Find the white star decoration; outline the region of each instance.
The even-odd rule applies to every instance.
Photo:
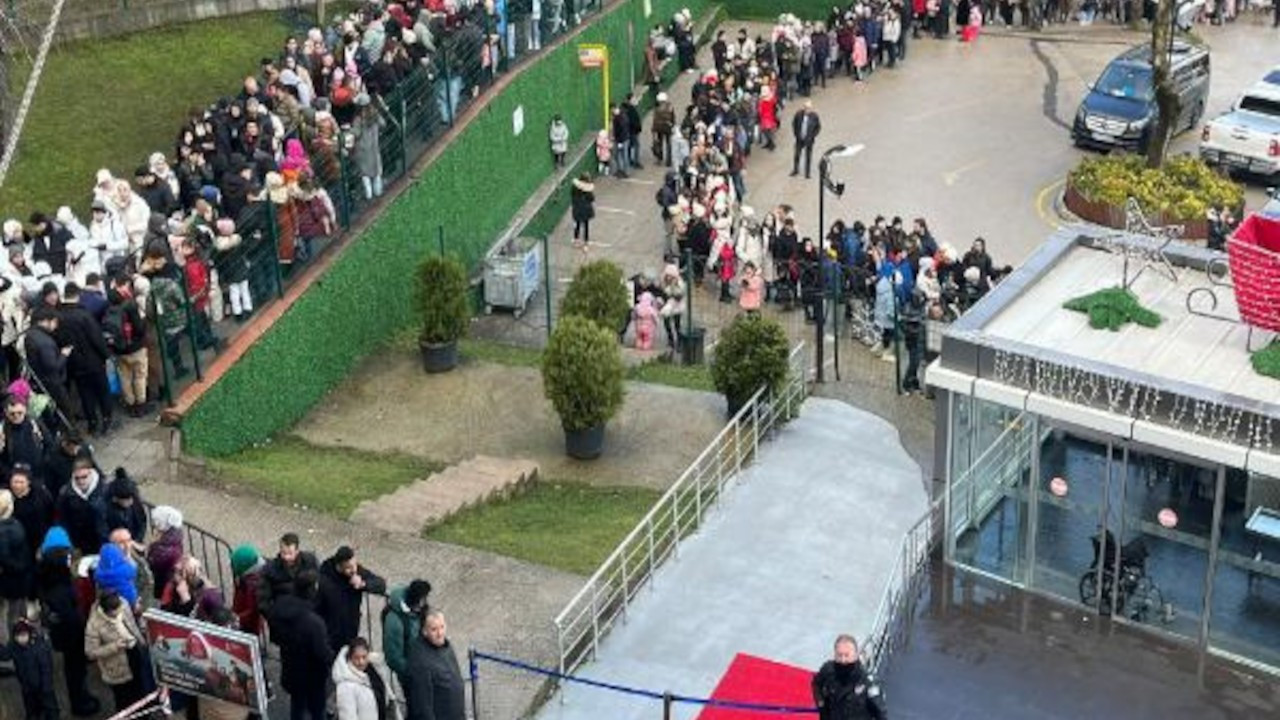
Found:
[[[1156,271],[1175,283],[1178,278],[1176,270],[1166,255],[1165,250],[1171,242],[1181,238],[1186,230],[1182,225],[1153,226],[1135,199],[1131,197],[1126,202],[1126,226],[1124,231],[1117,231],[1098,238],[1095,245],[1123,258],[1122,287],[1128,290],[1148,267],[1153,267]],[[1130,276],[1130,259],[1139,264]]]

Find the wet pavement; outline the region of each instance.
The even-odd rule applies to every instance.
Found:
[[[962,571],[954,571],[937,561],[906,646],[895,654],[883,680],[895,720],[972,720],[1002,718],[1058,720],[1090,718],[1229,720],[1280,717],[1280,678],[1201,652],[1185,642],[1106,620],[1068,605]]]

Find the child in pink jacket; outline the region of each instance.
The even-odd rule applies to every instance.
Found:
[[[658,311],[654,305],[654,296],[649,292],[643,292],[640,296],[633,311],[633,318],[635,326],[635,349],[640,350],[652,350],[659,315]]]

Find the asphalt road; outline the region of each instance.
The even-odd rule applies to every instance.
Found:
[[[824,121],[818,150],[840,143],[862,143],[867,147],[859,156],[833,164],[833,176],[849,184],[844,197],[828,204],[828,224],[835,215],[866,220],[876,214],[926,217],[939,237],[963,249],[975,236],[984,236],[997,262],[1017,264],[1042,240],[1056,219],[1051,212],[1052,200],[1067,172],[1086,151],[1072,147],[1068,128],[1087,86],[1115,55],[1146,36],[1105,26],[1059,30],[1041,35],[986,33],[975,45],[925,39],[908,44],[908,61],[896,69],[880,69],[868,82],[834,81],[848,87],[814,94],[814,102]],[[1201,26],[1196,29],[1212,48],[1213,73],[1208,118],[1227,109],[1239,92],[1280,60],[1277,30],[1242,22],[1226,27]],[[811,233],[817,224],[814,185],[756,165],[754,159],[747,178],[753,203],[791,202],[809,219],[802,231]],[[1191,131],[1175,139],[1173,152],[1195,152],[1199,136]],[[1264,199],[1263,187],[1250,187],[1247,205],[1257,207]],[[779,149],[789,154],[789,137]]]

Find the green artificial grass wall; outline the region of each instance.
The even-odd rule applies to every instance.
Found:
[[[578,67],[578,43],[607,43],[611,50],[611,98],[619,99],[631,85],[627,24],[634,23],[633,59],[638,76],[643,65],[643,41],[646,29],[684,6],[701,18],[707,0],[651,0],[652,16],[644,17],[644,0],[633,0],[607,11],[579,36],[533,62],[478,115],[430,167],[362,235],[345,248],[331,266],[182,418],[185,446],[192,453],[215,456],[231,453],[293,425],[368,353],[416,321],[413,303],[415,265],[428,253],[437,251],[436,227],[445,228],[445,251],[474,268],[520,207],[553,170],[546,131],[553,113],[562,114],[576,138],[601,127],[603,110],[599,72]],[[525,127],[520,136],[513,135],[513,112],[522,107]]]
[[[729,17],[734,19],[773,20],[783,13],[793,14],[805,20],[820,20],[825,22],[833,6],[847,8],[849,4],[846,0],[787,0],[783,3],[776,0],[723,0],[722,3]]]

